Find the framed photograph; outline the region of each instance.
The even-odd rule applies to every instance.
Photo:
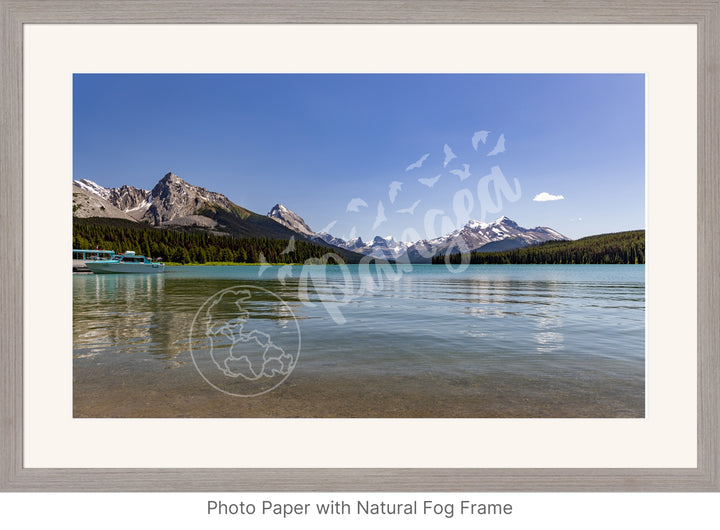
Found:
[[[611,2],[578,7],[529,2],[334,2],[284,6],[243,1],[190,4],[161,1],[108,6],[82,1],[34,3],[2,0],[2,252],[2,490],[15,491],[604,491],[718,491],[718,478],[718,257],[718,2],[661,2],[650,9]]]

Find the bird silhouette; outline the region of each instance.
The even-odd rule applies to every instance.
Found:
[[[471,174],[469,170],[469,165],[467,164],[463,164],[463,170],[456,169],[449,172],[453,174],[459,176],[461,181],[463,181],[469,177],[471,176]]]
[[[330,223],[319,232],[323,233],[329,233],[329,232],[337,222],[337,220],[334,220]]]
[[[390,183],[389,188],[389,193],[388,191],[390,202],[394,203],[395,200],[399,191],[401,190],[402,186],[402,182],[396,181],[394,181]]]
[[[505,151],[505,139],[504,134],[501,134],[495,146],[491,152],[489,152],[487,156],[492,156],[496,155]]]
[[[295,237],[293,236],[292,235],[286,247],[281,253],[281,255],[289,254],[295,250]]]
[[[286,278],[292,277],[292,265],[283,265],[277,272],[277,280],[281,282],[281,284],[286,285]]]
[[[441,175],[438,175],[432,178],[421,178],[417,181],[431,189],[440,178]]]
[[[368,205],[363,199],[359,198],[352,198],[346,207],[346,212],[359,212],[359,207],[367,207]]]
[[[372,228],[374,230],[380,226],[383,222],[387,221],[387,217],[385,215],[384,206],[381,200],[378,202],[377,215],[375,221]]]
[[[266,270],[270,268],[270,266],[262,252],[260,252],[258,258],[260,265],[258,272],[258,276],[262,276],[262,275],[265,271]]]
[[[447,167],[448,163],[453,159],[457,157],[447,143],[444,146],[445,159],[444,160],[444,166],[442,167]]]
[[[420,159],[413,163],[409,165],[406,169],[406,171],[421,167],[424,161],[429,157],[429,153],[428,153],[424,155],[420,158]]]
[[[490,131],[481,130],[474,133],[472,140],[472,144],[475,151],[477,151],[478,146],[479,142],[486,143],[487,138]]]
[[[415,209],[421,201],[422,200],[418,200],[413,203],[411,207],[397,210],[397,213],[407,213],[412,215],[413,214]]]

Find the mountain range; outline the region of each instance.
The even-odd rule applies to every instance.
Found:
[[[366,243],[359,237],[346,241],[324,233],[316,235],[321,239],[341,248],[384,259],[395,259],[402,262],[421,263],[430,263],[433,256],[439,254],[476,251],[487,252],[510,250],[547,241],[569,239],[549,227],[524,228],[504,216],[490,223],[470,220],[462,227],[446,235],[428,240],[424,239],[413,242],[396,241],[394,238],[377,236],[370,242]]]
[[[85,179],[74,181],[73,198],[74,217],[111,217],[146,223],[162,228],[194,227],[207,230],[217,235],[233,235],[239,237],[268,237],[280,239],[289,239],[297,234],[262,215],[257,214],[239,206],[223,195],[188,183],[173,173],[167,173],[150,191],[125,185],[118,188],[105,188]]]
[[[377,236],[367,243],[359,237],[347,240],[323,232],[315,233],[300,216],[282,204],[275,204],[266,215],[260,215],[235,204],[224,195],[188,183],[173,173],[167,173],[150,191],[126,185],[116,188],[105,188],[88,179],[74,180],[73,185],[73,216],[81,218],[105,217],[152,225],[159,228],[181,230],[202,230],[218,235],[228,235],[236,237],[264,237],[274,239],[295,239],[319,244],[339,253],[351,262],[357,262],[362,255],[378,258],[416,263],[430,263],[434,255],[447,252],[492,251],[505,251],[546,241],[569,239],[549,227],[524,228],[505,216],[489,223],[470,220],[462,227],[441,237],[410,242],[398,241],[391,237]]]
[[[494,252],[511,250],[547,241],[566,240],[569,239],[550,227],[523,228],[505,215],[490,223],[470,220],[461,228],[446,235],[428,240],[424,239],[414,242],[397,241],[391,236],[384,237],[376,236],[369,242],[365,242],[358,236],[347,241],[324,232],[314,233],[301,217],[283,205],[277,204],[268,212],[269,216],[290,229],[341,248],[377,258],[416,263],[430,263],[433,256],[438,254],[476,251],[485,252]]]

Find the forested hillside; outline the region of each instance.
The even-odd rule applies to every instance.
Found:
[[[631,231],[591,236],[572,241],[552,241],[510,251],[498,252],[473,252],[469,254],[469,263],[474,264],[645,264],[645,231],[641,230]],[[452,264],[458,264],[463,262],[463,256],[459,253],[448,256],[440,255],[433,257],[433,264],[442,264],[448,262]]]
[[[92,249],[98,248],[112,250],[118,253],[131,250],[154,259],[159,257],[166,261],[186,264],[191,263],[201,264],[211,262],[257,263],[261,261],[260,254],[268,263],[301,263],[310,258],[320,259],[332,250],[323,246],[303,241],[293,241],[265,238],[236,238],[228,236],[220,236],[200,231],[159,229],[147,224],[141,224],[119,219],[105,218],[73,218],[73,249]],[[354,261],[352,254],[341,251],[346,261]]]

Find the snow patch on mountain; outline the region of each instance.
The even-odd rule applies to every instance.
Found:
[[[424,239],[413,242],[396,241],[390,236],[384,238],[377,235],[370,243],[363,243],[360,238],[344,241],[328,234],[320,234],[324,240],[340,247],[374,257],[419,263],[429,263],[432,257],[440,253],[471,252],[489,243],[512,239],[519,245],[529,245],[551,240],[568,240],[565,236],[549,227],[523,228],[505,215],[490,223],[470,220],[462,227],[448,234],[428,240]]]
[[[73,180],[75,185],[108,201],[110,194],[110,190],[101,186],[94,182],[90,180],[86,179],[81,179],[77,180]]]
[[[273,219],[279,223],[297,232],[310,236],[317,236],[299,215],[281,204],[277,204],[268,212],[267,216]]]

